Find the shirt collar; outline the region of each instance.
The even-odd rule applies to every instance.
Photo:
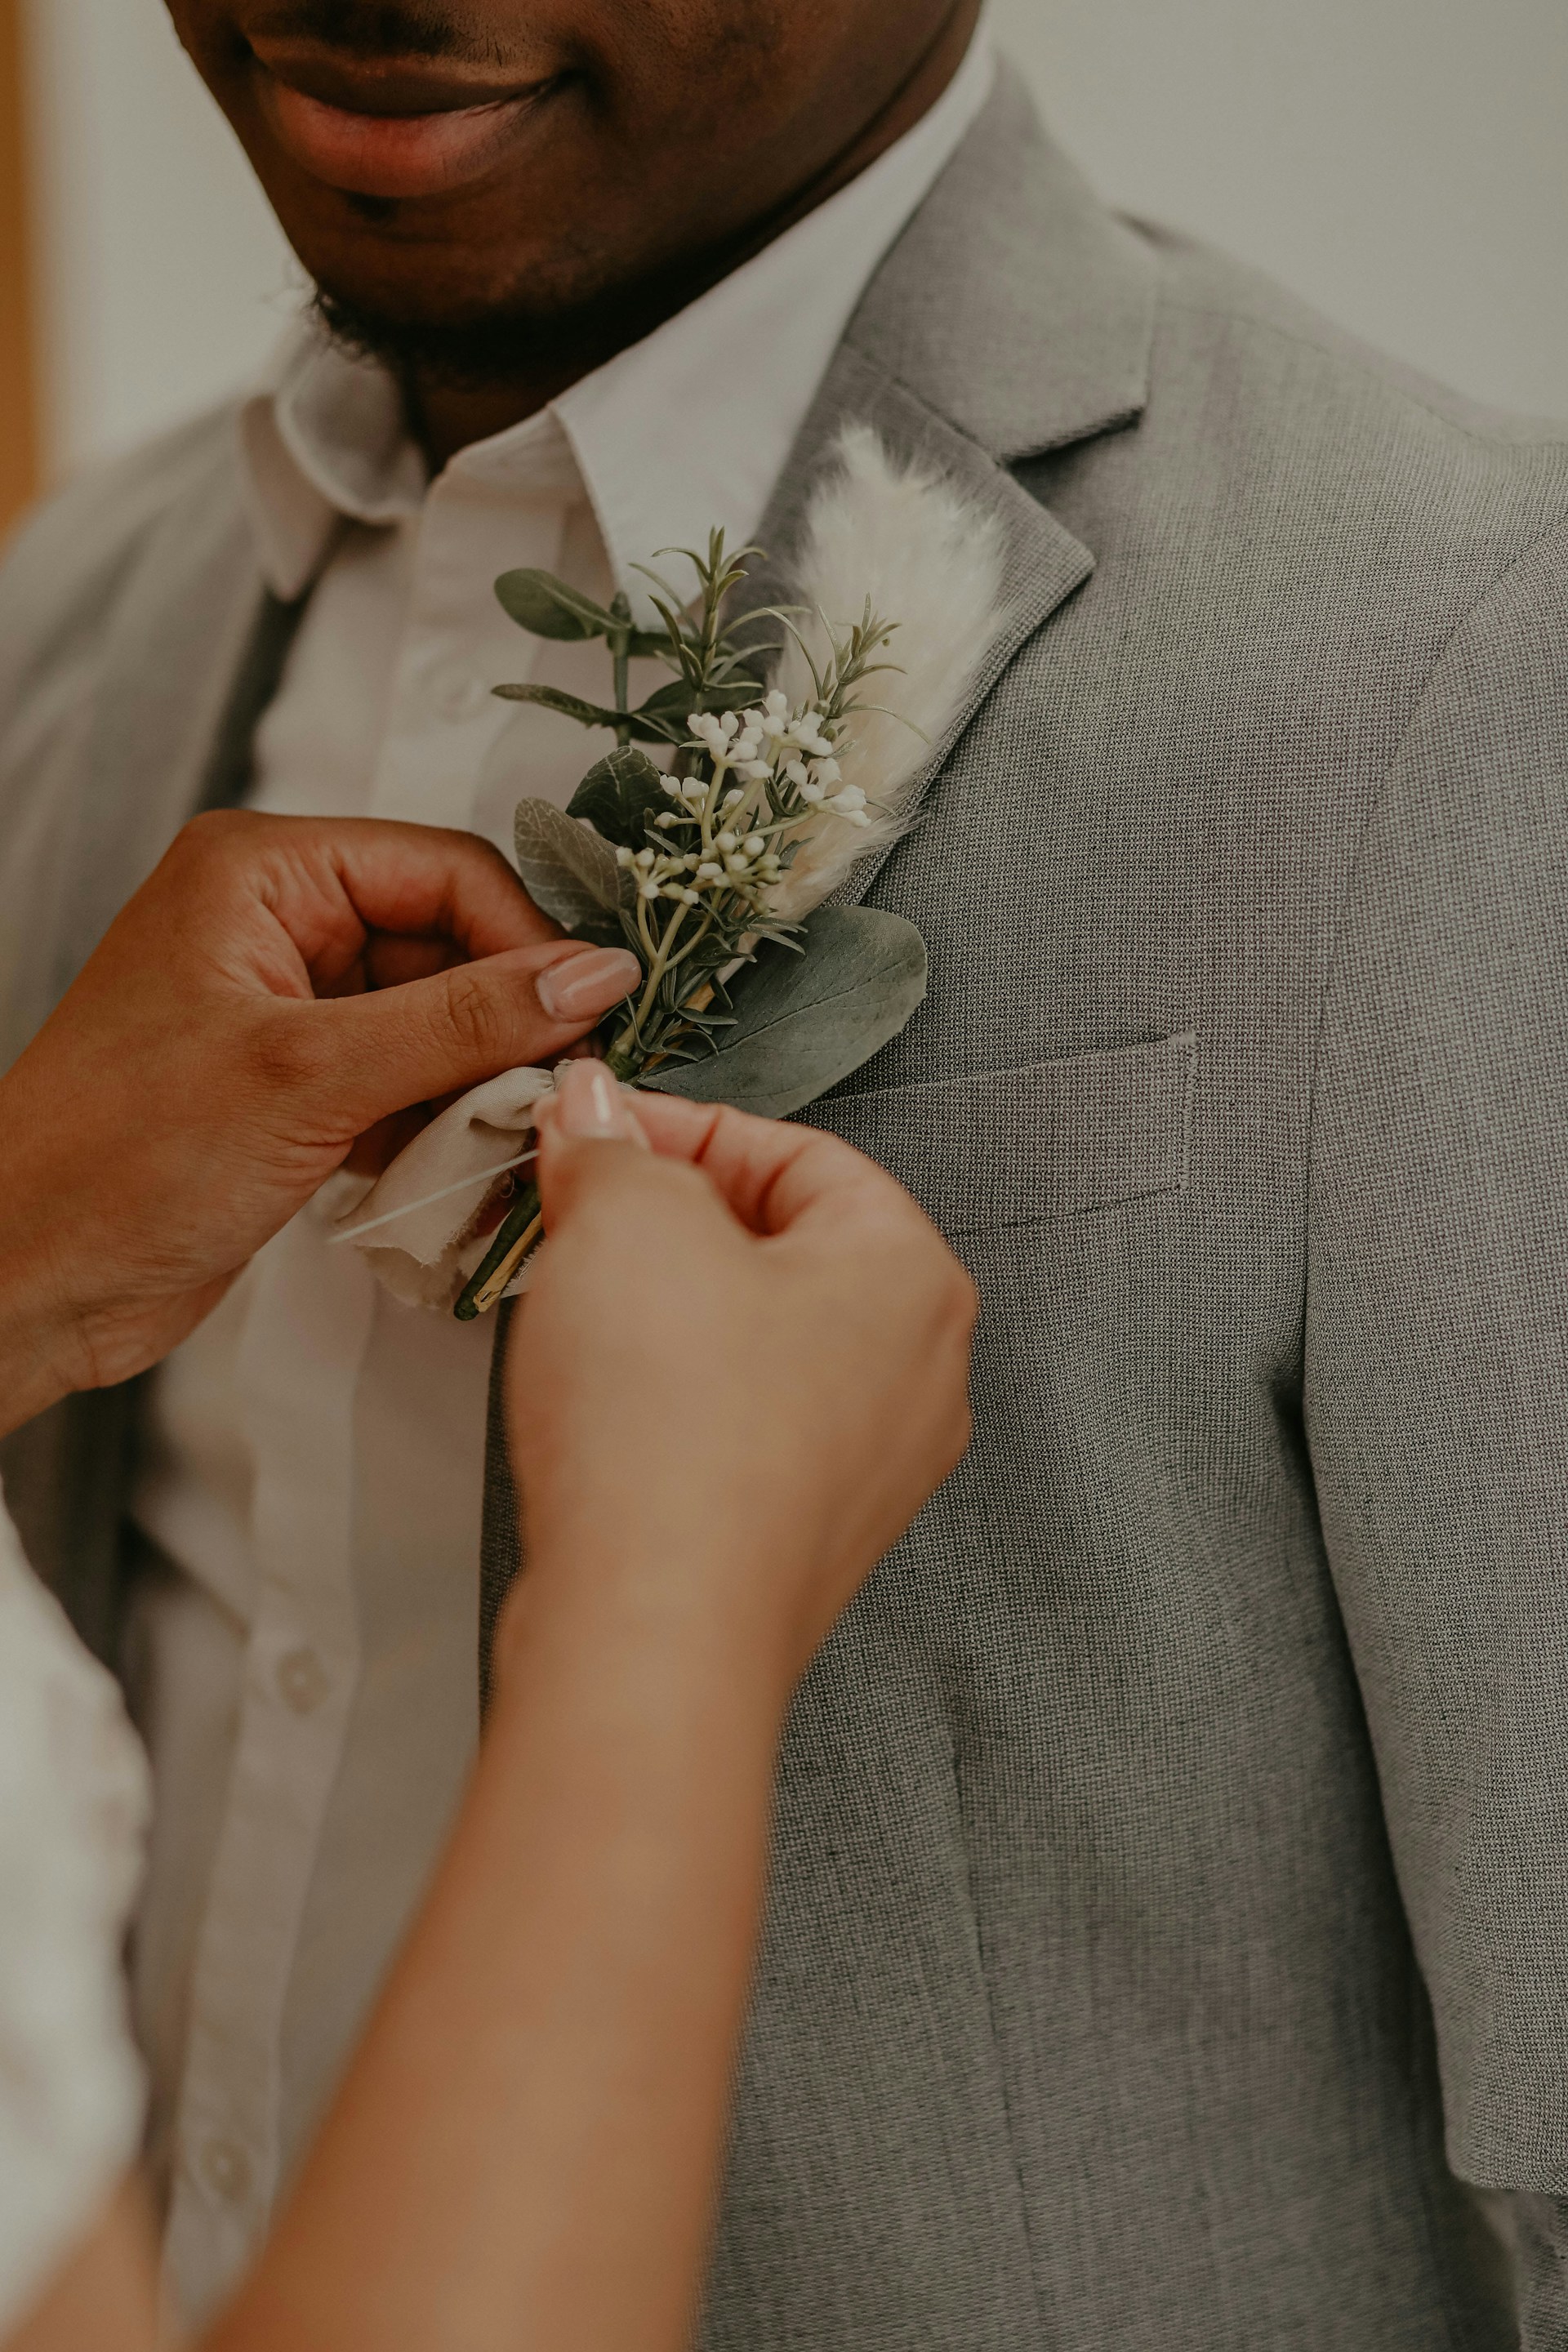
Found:
[[[457,454],[441,478],[501,495],[586,489],[617,582],[640,604],[638,564],[668,548],[705,545],[710,527],[721,525],[732,548],[750,539],[864,288],[986,104],[996,67],[984,20],[958,72],[932,109],[858,176],[676,316],[565,392],[544,412]],[[388,527],[416,514],[427,488],[423,461],[405,428],[397,387],[381,364],[345,353],[311,323],[294,329],[268,378],[241,407],[240,428],[246,493],[264,576],[279,597],[297,597],[321,567],[342,519]]]

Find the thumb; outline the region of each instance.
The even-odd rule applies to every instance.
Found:
[[[619,1086],[603,1064],[594,1059],[563,1064],[556,1072],[555,1093],[541,1108],[538,1123],[539,1153],[535,1174],[547,1226],[552,1231],[581,1204],[623,1171],[631,1153],[646,1153],[648,1148],[627,1091]]]
[[[403,985],[315,1002],[309,1013],[318,1030],[312,1062],[321,1089],[347,1134],[359,1133],[392,1113],[446,1094],[459,1093],[509,1068],[547,1063],[584,1034],[626,991],[626,974],[612,969],[605,981],[575,992],[566,1018],[542,1001],[538,984],[542,972],[585,955],[587,968],[602,961],[572,943],[550,942],[468,962]],[[605,965],[635,967],[634,958],[602,958]]]
[[[652,1156],[631,1092],[618,1086],[601,1062],[584,1060],[565,1064],[557,1072],[555,1094],[541,1110],[536,1177],[547,1231],[553,1235],[606,1220],[623,1233],[647,1215],[665,1222],[698,1202],[705,1213],[714,1207],[710,1187],[692,1168]]]

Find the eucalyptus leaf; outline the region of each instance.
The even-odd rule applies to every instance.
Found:
[[[663,773],[642,751],[628,746],[619,748],[596,762],[583,778],[567,806],[570,818],[587,820],[606,841],[637,850],[644,846],[647,826],[652,816],[668,803]]]
[[[513,819],[516,862],[526,890],[541,910],[574,935],[620,939],[620,908],[631,906],[634,893],[629,876],[616,865],[613,847],[595,832],[552,803],[536,798],[520,801]]]
[[[716,1051],[688,1063],[643,1074],[637,1084],[695,1100],[725,1103],[761,1116],[779,1118],[804,1107],[858,1067],[904,1026],[926,992],[927,961],[923,941],[914,925],[881,909],[824,906],[806,919],[801,956],[769,944],[759,950],[755,963],[731,982],[734,1024]]]
[[[495,594],[509,616],[531,634],[557,640],[582,641],[605,635],[616,625],[613,614],[545,571],[528,568],[506,572],[495,581]]]

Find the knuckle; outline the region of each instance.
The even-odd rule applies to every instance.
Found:
[[[457,966],[446,976],[445,1019],[452,1045],[466,1059],[499,1066],[510,1059],[514,1025],[504,1001],[495,988],[473,966]]]
[[[270,1099],[290,1099],[313,1093],[330,1075],[322,1024],[310,1017],[311,1008],[302,1003],[280,1008],[257,1023],[251,1034],[247,1059],[248,1074],[254,1085]]]
[[[203,812],[188,820],[176,837],[175,847],[185,857],[201,862],[229,856],[237,845],[253,840],[258,827],[263,822],[251,812],[237,810],[213,810]]]

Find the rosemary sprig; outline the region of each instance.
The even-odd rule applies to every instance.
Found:
[[[645,566],[664,634],[637,631],[624,594],[594,623],[612,651],[614,708],[577,705],[542,688],[499,690],[544,702],[591,725],[614,724],[619,746],[661,735],[677,748],[668,773],[633,752],[632,798],[594,799],[594,821],[620,826],[615,853],[624,878],[619,927],[643,968],[643,982],[605,1055],[615,1077],[632,1082],[648,1067],[710,1048],[731,1016],[730,986],[764,940],[795,949],[801,930],[772,904],[797,854],[826,824],[869,824],[864,791],[844,783],[837,756],[868,678],[894,666],[879,659],[894,629],[867,604],[858,622],[840,635],[819,613],[828,656],[816,659],[786,608],[769,609],[795,639],[812,683],[813,697],[795,709],[752,674],[756,654],[725,629],[724,608],[755,548],[728,553],[722,531],[712,532],[706,554],[679,550],[697,572],[697,593],[684,605],[665,577]],[[541,1232],[538,1191],[531,1182],[520,1191],[454,1311],[470,1320],[502,1295]],[[634,712],[627,700],[632,651],[658,653],[677,676]],[[553,582],[548,593],[574,616],[587,607]],[[529,610],[550,613],[531,583]]]

